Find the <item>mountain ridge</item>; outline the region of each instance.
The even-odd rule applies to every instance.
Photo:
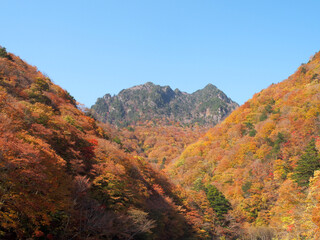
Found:
[[[239,105],[228,97],[220,90],[215,86],[211,84],[206,85],[204,88],[189,94],[178,89],[172,90],[170,86],[163,86],[157,85],[151,82],[146,83],[122,90],[116,95],[105,94],[102,98],[98,98],[95,104],[91,107],[97,119],[103,122],[107,122],[118,125],[127,125],[141,121],[156,119],[166,119],[169,121],[176,121],[185,124],[215,125],[233,111]]]

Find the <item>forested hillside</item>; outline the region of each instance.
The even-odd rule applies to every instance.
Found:
[[[168,124],[173,121],[186,125],[195,125],[193,124],[213,126],[230,114],[238,105],[229,98],[220,90],[210,83],[206,87],[191,94],[182,92],[178,89],[173,90],[168,86],[161,86],[148,82],[148,83],[123,90],[117,95],[113,96],[106,94],[103,98],[99,98],[92,108],[94,116],[99,120],[103,122],[107,122],[121,126],[134,125],[139,122],[144,122],[150,120],[161,120],[164,124],[164,119]]]
[[[280,239],[319,239],[320,217],[320,53],[315,54],[307,64],[302,64],[296,72],[286,80],[263,90],[206,133],[206,128],[198,124],[187,124],[166,118],[140,119],[132,124],[128,122],[120,127],[92,119],[92,111],[83,109],[69,93],[53,83],[51,79],[13,54],[7,53],[5,48],[0,48],[0,239],[152,239],[156,240],[177,239]],[[205,89],[210,92],[214,87],[209,85]]]
[[[320,215],[320,125],[320,53],[316,53],[307,64],[302,64],[296,72],[286,80],[278,84],[274,84],[258,93],[250,100],[236,110],[220,124],[213,128],[197,142],[187,147],[180,157],[169,166],[168,173],[176,182],[181,184],[192,195],[206,194],[209,199],[207,185],[213,185],[222,192],[231,205],[229,209],[226,204],[222,209],[226,210],[233,208],[228,212],[247,229],[247,239],[292,239],[319,239]]]
[[[202,201],[201,206],[191,201],[187,201],[186,192],[181,188],[170,183],[166,177],[152,168],[149,163],[132,149],[128,152],[127,142],[121,140],[112,126],[100,124],[80,110],[74,98],[66,91],[56,85],[34,67],[29,65],[19,58],[6,52],[5,48],[0,48],[0,239],[162,239],[211,239],[215,236],[235,236],[236,223],[234,229],[229,223],[222,226],[217,224],[218,218],[208,201]]]
[[[176,122],[171,122],[171,123],[154,120],[152,121],[141,122],[137,124],[118,129],[117,134],[123,148],[128,152],[145,158],[154,168],[162,170],[174,159],[179,156],[187,146],[196,141],[203,135],[205,134],[208,128],[197,126],[185,126]]]

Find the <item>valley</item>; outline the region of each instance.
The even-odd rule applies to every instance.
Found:
[[[72,96],[33,66],[1,48],[0,59],[0,239],[179,239],[184,240],[207,239],[311,239],[319,239],[320,217],[320,52],[316,53],[307,64],[303,64],[287,79],[262,90],[240,106],[212,84],[191,94],[172,89],[168,86],[160,86],[150,82],[123,90],[115,97],[108,94],[101,98],[89,109],[82,109]]]

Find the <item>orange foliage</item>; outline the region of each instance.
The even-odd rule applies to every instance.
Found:
[[[97,123],[78,108],[74,99],[69,93],[51,82],[49,78],[43,75],[34,67],[30,66],[13,54],[11,60],[0,57],[0,239],[42,238],[51,239],[97,239],[101,238],[116,239],[129,239],[135,237],[150,239],[184,239],[188,236],[203,237],[210,232],[200,233],[204,218],[198,210],[184,201],[182,190],[170,183],[165,176],[154,170],[147,161],[140,157],[148,154],[153,158],[162,160],[164,155],[169,155],[168,162],[179,154],[185,145],[196,139],[198,135],[192,131],[201,132],[196,129],[185,129],[179,126],[164,128],[159,127],[155,133],[143,126],[133,133],[124,130],[120,133],[109,125]],[[147,145],[154,145],[154,151],[147,151]],[[131,213],[137,213],[141,221],[137,221]],[[162,131],[166,132],[161,140]],[[164,147],[169,142],[169,148]],[[141,154],[138,158],[132,157]],[[154,219],[157,223],[155,227]]]
[[[308,237],[312,235],[312,224],[318,224],[317,205],[313,213],[314,223],[310,222],[311,216],[306,193],[311,189],[299,189],[297,185],[292,182],[292,173],[307,144],[313,138],[317,138],[316,146],[319,150],[320,114],[320,52],[307,64],[303,65],[304,71],[299,70],[286,80],[278,84],[273,84],[268,88],[258,93],[250,100],[233,112],[225,121],[213,128],[197,142],[187,147],[174,164],[170,165],[167,171],[176,181],[188,188],[193,188],[198,179],[205,183],[213,183],[218,186],[232,204],[234,216],[241,221],[249,222],[249,226],[267,226],[273,222],[279,233],[294,236]],[[194,156],[199,158],[194,162]]]

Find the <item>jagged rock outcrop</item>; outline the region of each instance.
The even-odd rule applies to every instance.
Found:
[[[178,89],[173,90],[168,86],[160,86],[149,82],[145,84],[122,90],[118,95],[112,96],[108,93],[103,97],[98,99],[96,103],[92,106],[95,116],[101,121],[119,125],[133,124],[139,121],[158,119],[164,119],[170,121],[178,121],[184,124],[192,124],[197,123],[201,125],[215,125],[231,113],[239,105],[227,97],[220,89],[210,83],[206,87],[191,94],[182,92]]]

